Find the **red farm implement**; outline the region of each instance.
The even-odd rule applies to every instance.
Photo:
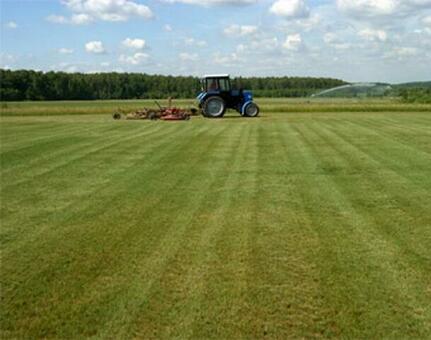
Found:
[[[126,113],[122,110],[119,110],[113,114],[113,118],[117,120],[124,118],[128,120],[163,120],[168,121],[189,120],[191,116],[197,114],[197,110],[193,108],[189,109],[180,108],[171,106],[171,100],[169,97],[169,102],[168,107],[162,107],[156,100],[155,102],[158,108],[144,108],[131,112]]]

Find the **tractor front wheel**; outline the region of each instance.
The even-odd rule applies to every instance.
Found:
[[[244,116],[249,117],[257,117],[259,114],[259,107],[254,103],[252,102],[248,104],[247,105],[244,110]]]
[[[210,118],[219,118],[223,117],[226,111],[226,104],[222,98],[217,96],[214,96],[209,98],[203,103],[202,108],[203,115]]]

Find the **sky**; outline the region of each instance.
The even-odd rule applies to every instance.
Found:
[[[234,76],[294,76],[331,77],[353,82],[387,82],[394,83],[431,80],[431,0],[0,0],[0,67],[8,69],[30,69],[46,71],[85,72],[139,72],[151,74],[202,76],[211,73],[229,73]]]

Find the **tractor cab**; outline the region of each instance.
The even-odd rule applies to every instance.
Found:
[[[221,75],[210,75],[204,76],[201,80],[201,92],[198,96],[199,106],[202,110],[202,114],[206,117],[214,118],[218,118],[222,117],[228,108],[237,110],[242,116],[251,117],[256,117],[259,113],[259,107],[253,102],[252,93],[247,91],[232,89],[231,81],[228,74],[223,74]]]
[[[201,81],[202,89],[202,91],[207,92],[230,92],[231,90],[231,82],[229,76],[230,75],[221,75],[217,76],[208,76],[204,77]]]

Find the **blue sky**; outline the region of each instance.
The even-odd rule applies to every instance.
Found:
[[[151,74],[198,75],[209,73],[226,73],[245,76],[310,76],[335,77],[350,81],[367,81],[400,82],[431,79],[431,0],[149,0],[0,0],[1,24],[0,67],[12,69],[56,70],[70,72],[143,72]]]

